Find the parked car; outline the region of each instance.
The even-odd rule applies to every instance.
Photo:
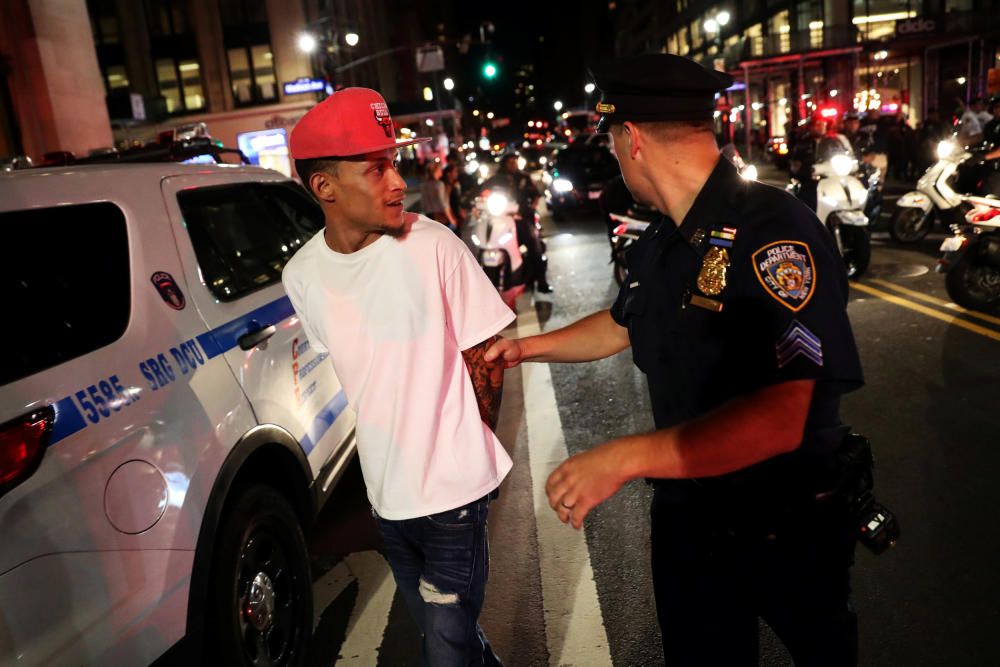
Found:
[[[273,171],[258,168],[174,163],[99,164],[100,160],[68,167],[25,169],[0,174],[0,302],[5,310],[0,393],[0,663],[24,665],[139,665],[170,657],[218,665],[301,664],[312,629],[311,575],[304,534],[355,451],[355,418],[331,364],[310,346],[279,280],[284,263],[324,225],[320,209],[299,184]]]

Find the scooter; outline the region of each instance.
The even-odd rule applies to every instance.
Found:
[[[952,187],[956,173],[962,167],[963,171],[968,171],[967,163],[973,156],[973,152],[960,145],[955,138],[941,140],[936,147],[937,162],[930,166],[917,182],[916,189],[905,194],[898,199],[895,210],[889,224],[890,235],[896,241],[902,243],[912,243],[922,240],[931,231],[935,217],[947,224],[961,224],[965,213],[962,192],[973,192],[979,187],[975,177],[958,179],[965,182],[959,184],[959,191]]]
[[[989,311],[1000,308],[1000,198],[968,196],[962,199],[971,207],[964,217],[964,222],[952,226],[953,236],[945,239],[940,248],[943,255],[938,264],[937,271],[944,273],[946,290],[953,301],[959,305],[972,310]]]
[[[815,201],[806,201],[813,207],[821,223],[829,229],[844,261],[848,277],[859,278],[870,264],[871,249],[868,217],[865,212],[870,191],[855,175],[859,168],[850,143],[842,134],[822,136],[816,148],[816,161],[813,166],[811,177],[815,184]],[[786,190],[805,201],[803,183],[793,177]]]
[[[612,231],[611,237],[613,272],[616,283],[620,286],[624,283],[628,271],[625,260],[626,254],[629,249],[647,228],[651,224],[657,224],[651,220],[643,220],[623,214],[609,213],[608,216],[612,222],[617,224]],[[634,212],[630,208],[629,213]]]
[[[517,204],[509,198],[505,192],[499,189],[484,189],[475,199],[463,236],[472,251],[478,257],[479,262],[490,281],[501,293],[517,285],[523,284],[524,264],[516,227]]]

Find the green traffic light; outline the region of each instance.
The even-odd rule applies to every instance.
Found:
[[[489,62],[484,65],[483,69],[483,73],[485,77],[490,78],[494,78],[497,73],[497,67],[492,63]]]

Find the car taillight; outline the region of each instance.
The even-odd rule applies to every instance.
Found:
[[[620,236],[625,234],[628,230],[628,225],[625,223],[621,223],[614,228],[613,233],[616,236]]]
[[[28,478],[35,470],[43,457],[49,438],[54,420],[54,409],[49,406],[19,417],[0,426],[0,496]]]

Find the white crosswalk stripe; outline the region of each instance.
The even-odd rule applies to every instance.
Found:
[[[550,666],[558,667],[611,665],[610,651],[597,594],[593,571],[584,533],[562,524],[548,504],[545,488],[547,477],[568,455],[548,364],[524,364],[522,370],[532,483],[539,549],[542,590]],[[520,313],[517,325],[518,337],[540,333],[534,308]]]

